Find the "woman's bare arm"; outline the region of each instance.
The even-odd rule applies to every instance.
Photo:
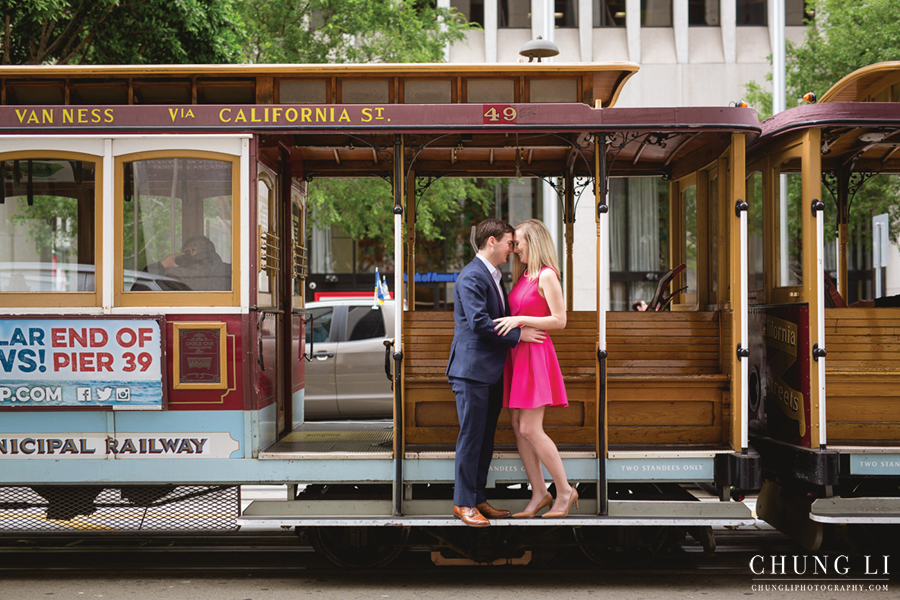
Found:
[[[552,315],[546,317],[518,316],[505,317],[493,320],[496,324],[495,329],[502,335],[513,328],[527,326],[542,330],[557,330],[565,328],[567,321],[566,311],[560,281],[553,269],[544,269],[540,274],[538,284],[541,295],[547,300]]]

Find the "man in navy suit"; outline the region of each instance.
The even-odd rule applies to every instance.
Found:
[[[490,523],[488,518],[501,518],[509,516],[509,511],[495,509],[487,503],[485,492],[488,472],[493,453],[494,435],[502,405],[503,385],[503,370],[508,349],[522,342],[541,342],[547,334],[528,327],[517,328],[502,336],[496,332],[493,320],[510,314],[506,293],[498,266],[506,262],[512,248],[514,229],[507,223],[494,219],[487,219],[476,226],[474,239],[477,255],[460,273],[455,284],[454,299],[455,330],[446,372],[455,395],[460,426],[456,448],[454,502],[454,515],[472,527],[487,527]]]

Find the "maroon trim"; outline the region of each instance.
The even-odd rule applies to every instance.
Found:
[[[795,131],[818,127],[841,125],[861,127],[900,126],[900,103],[868,102],[866,103],[826,103],[796,107],[780,113],[762,123],[762,133],[756,144],[761,146],[778,136]]]
[[[281,131],[296,133],[298,129],[307,131],[434,130],[463,128],[513,130],[528,128],[611,130],[687,130],[760,131],[754,110],[733,107],[639,108],[593,109],[581,103],[547,104],[352,105],[166,105],[70,106],[0,106],[0,132],[62,131],[95,132],[145,130],[190,131],[194,130]]]

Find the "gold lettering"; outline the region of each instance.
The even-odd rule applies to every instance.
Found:
[[[290,122],[294,122],[297,120],[298,116],[297,110],[293,108],[288,108],[285,114],[285,118]]]
[[[301,111],[301,122],[311,122],[311,116],[312,112],[310,108],[302,108]]]
[[[195,118],[194,113],[193,115],[192,109],[189,108],[186,113],[185,118]]]
[[[168,111],[173,122],[175,122],[175,121],[177,114],[177,109],[173,108],[169,108]]]
[[[365,123],[369,122],[372,120],[372,116],[371,109],[367,107],[362,109],[362,116],[361,121]]]
[[[235,118],[235,122],[242,122],[246,123],[247,121],[246,117],[242,109],[241,108],[238,112],[237,116]]]
[[[21,113],[19,109],[15,109],[15,112],[17,115],[20,123],[22,123],[27,113],[27,110],[22,110]]]
[[[63,123],[74,123],[74,109],[63,109]]]
[[[78,109],[77,111],[78,123],[87,123],[87,109]]]
[[[256,117],[255,110],[255,108],[251,108],[251,122],[257,123],[262,121]]]
[[[334,122],[334,107],[330,108],[330,115],[329,122]]]
[[[112,123],[114,119],[114,115],[113,110],[112,108],[108,108],[106,109],[105,110],[105,115],[106,119],[105,122],[110,123]]]
[[[39,120],[36,111],[32,110],[28,119],[28,123],[30,124],[32,123],[39,124]]]
[[[53,109],[42,109],[42,123],[48,123],[53,124]]]
[[[232,109],[228,108],[224,108],[220,110],[219,117],[221,122],[225,122],[226,123],[231,121],[231,117],[230,114]],[[228,113],[228,114],[227,118],[225,117],[226,113]]]
[[[383,120],[384,117],[382,115],[383,109],[384,111],[383,107],[378,107],[374,110],[376,110],[376,120]]]
[[[327,121],[327,108],[316,108],[316,122]]]
[[[280,115],[280,112],[283,110],[279,107],[274,107],[272,110],[272,121],[277,123],[279,119]]]
[[[267,107],[265,108],[264,109],[264,122],[268,123],[269,121],[269,108]]]
[[[347,121],[348,123],[351,121],[349,117],[348,113],[346,109],[343,109],[339,119],[339,121]]]
[[[91,116],[92,114],[91,122],[94,123],[99,123],[101,120],[101,113],[99,108],[95,108],[91,110]]]

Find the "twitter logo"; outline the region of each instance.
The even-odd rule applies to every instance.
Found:
[[[109,400],[112,394],[112,388],[103,388],[97,390],[98,399],[101,401],[105,401]]]

